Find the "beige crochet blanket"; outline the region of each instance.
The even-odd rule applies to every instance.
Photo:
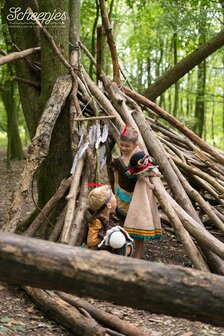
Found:
[[[157,203],[152,191],[153,185],[149,181],[149,177],[142,177],[137,181],[127,215],[124,225],[124,227],[129,234],[135,239],[157,239],[161,238],[162,233],[160,220]]]

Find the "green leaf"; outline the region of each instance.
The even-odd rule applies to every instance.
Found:
[[[12,319],[6,316],[4,316],[0,318],[0,322],[3,323],[7,323]]]
[[[13,330],[15,330],[21,332],[25,332],[26,331],[26,327],[23,325],[15,325],[10,328]]]
[[[10,330],[6,327],[2,326],[0,326],[0,332],[6,332]]]

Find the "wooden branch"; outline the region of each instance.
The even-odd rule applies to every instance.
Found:
[[[23,59],[23,58],[40,51],[41,48],[39,47],[33,47],[35,48],[31,48],[21,51],[17,52],[13,52],[5,56],[1,57],[0,58],[0,65],[2,65],[19,59]]]
[[[183,186],[188,194],[190,198],[194,199],[199,205],[201,209],[203,209],[206,214],[211,218],[214,224],[220,231],[221,232],[224,234],[224,225],[223,221],[219,219],[219,218],[215,213],[209,203],[207,203],[199,193],[199,192],[194,189],[188,182],[173,162],[171,160],[171,163],[175,171]]]
[[[58,218],[57,219],[56,223],[48,239],[48,240],[53,242],[57,242],[60,236],[62,231],[65,218],[65,217],[67,210],[67,206],[65,206],[63,210],[60,214]]]
[[[155,112],[162,118],[169,122],[172,125],[179,130],[184,134],[202,149],[206,152],[211,154],[212,156],[216,158],[218,162],[224,164],[224,155],[223,155],[218,151],[214,148],[209,145],[198,136],[192,131],[184,124],[170,114],[168,113],[160,107],[155,103],[135,92],[127,88],[122,88],[123,91],[129,96],[139,103],[144,105],[150,108]]]
[[[91,93],[95,98],[100,105],[105,111],[108,115],[111,115],[116,117],[115,121],[114,122],[118,129],[119,130],[121,130],[124,126],[125,125],[122,119],[119,114],[116,110],[111,103],[102,92],[95,84],[90,78],[87,73],[83,70],[82,74],[83,74],[85,81]]]
[[[171,203],[181,220],[182,220],[183,224],[189,233],[197,240],[200,245],[205,247],[209,249],[213,252],[223,260],[224,260],[224,244],[212,235],[202,226],[198,223],[178,205],[175,201],[167,192],[163,190],[163,192],[167,198],[170,203]],[[157,185],[155,185],[155,190],[159,192],[159,187],[157,190]]]
[[[90,121],[101,120],[114,119],[117,117],[115,116],[98,116],[94,117],[88,117],[78,118],[74,118],[75,121]]]
[[[79,41],[79,45],[81,49],[85,52],[88,57],[92,62],[95,66],[97,66],[97,62],[96,61],[89,51],[81,41]]]
[[[220,198],[220,197],[216,191],[201,178],[197,176],[192,176],[192,178],[195,182],[196,180],[197,185],[199,185],[203,188],[201,189],[204,190],[208,192],[208,194],[210,194],[217,202],[217,203],[222,205],[223,207],[224,205],[224,200]]]
[[[60,241],[63,243],[68,244],[70,237],[70,232],[71,232],[74,215],[74,213],[76,206],[76,202],[79,189],[79,185],[83,169],[84,163],[84,157],[81,157],[78,161],[76,169],[73,176],[69,193],[66,198],[67,198],[68,202],[67,203],[67,210],[65,218],[65,220],[62,232]]]
[[[80,246],[83,242],[85,234],[87,237],[87,229],[88,227],[86,222],[85,221],[85,213],[87,209],[88,206],[87,201],[89,190],[88,184],[89,178],[89,174],[90,170],[89,168],[90,162],[87,155],[85,162],[84,170],[83,174],[80,188],[79,197],[77,204],[76,210],[74,216],[71,227],[71,230],[69,238],[69,244],[71,245]]]
[[[72,68],[78,70],[80,69],[79,58],[79,48],[78,44],[79,38],[80,13],[80,1],[75,2],[72,0],[70,8],[70,39],[71,47],[72,51],[71,52],[70,61]],[[70,97],[70,120],[71,140],[71,144],[73,156],[77,153],[79,140],[78,129],[78,123],[73,119],[82,115],[80,104],[77,96],[78,88],[78,78],[77,71],[73,71],[73,85]]]
[[[63,179],[57,191],[56,192],[46,204],[42,210],[39,214],[31,224],[24,234],[26,236],[33,237],[44,221],[45,219],[50,213],[59,200],[63,197],[71,184],[72,180],[71,176],[70,178],[66,179]]]
[[[99,0],[99,3],[101,11],[102,20],[103,24],[107,37],[107,41],[110,49],[113,67],[113,81],[117,83],[118,84],[120,83],[119,66],[117,51],[115,41],[112,33],[112,29],[110,24],[109,19],[106,8],[105,1],[106,0]]]
[[[197,269],[205,271],[209,271],[209,268],[200,252],[195,245],[191,237],[186,229],[185,229],[176,213],[173,207],[165,196],[165,190],[162,184],[159,183],[158,179],[153,178],[152,180],[154,185],[155,185],[155,190],[153,190],[153,192],[161,205],[164,212],[167,216],[172,224],[173,229],[174,228],[175,232],[182,243],[185,249],[188,256],[193,264]]]
[[[224,187],[213,178],[206,173],[204,173],[201,169],[195,168],[183,162],[179,159],[173,156],[172,155],[172,160],[174,161],[176,165],[180,167],[187,172],[200,177],[205,181],[206,181],[217,191],[222,195],[224,194]]]
[[[215,325],[224,326],[223,314],[224,306],[224,277],[191,269],[175,266],[118,256],[104,252],[97,252],[81,248],[69,246],[1,232],[0,237],[0,277],[2,281],[18,284],[51,289],[99,299],[112,301],[116,304],[123,305],[152,312],[207,322]]]
[[[127,125],[128,125],[138,130],[138,125],[137,127],[136,123],[132,117],[129,109],[126,103],[125,99],[121,93],[116,83],[114,82],[109,81],[103,74],[101,77],[103,81],[106,91],[107,91],[113,105]],[[140,131],[139,133],[139,144],[142,150],[147,151],[147,149],[144,142]]]
[[[187,73],[189,73],[195,66],[199,64],[209,56],[224,45],[224,30],[221,30],[220,32],[207,41],[201,46],[195,50],[190,54],[184,58],[168,70],[152,84],[146,90],[145,94],[149,99],[154,100],[158,97],[164,92],[173,84],[175,83]]]
[[[15,76],[14,75],[14,80],[27,84],[31,86],[37,87],[41,87],[41,83],[40,82],[36,82],[31,80],[25,79]]]
[[[77,297],[72,296],[62,292],[56,292],[56,293],[59,297],[78,309],[82,308],[86,310],[92,317],[100,323],[115,330],[124,334],[124,335],[131,336],[146,336],[144,332],[138,328],[126,321],[121,320],[120,318],[95,307],[86,301],[83,300]]]
[[[80,313],[75,307],[70,305],[53,293],[48,291],[46,293],[44,290],[28,287],[24,288],[28,295],[32,297],[32,299],[37,305],[41,307],[41,310],[45,312],[49,316],[57,323],[59,323],[74,333],[75,329],[75,335],[80,336],[87,336],[91,335],[98,336],[104,336],[106,331],[103,327],[99,326],[93,319],[87,318]]]
[[[185,164],[186,162],[186,161],[182,151],[175,146],[167,140],[162,137],[158,136],[158,138],[161,142],[165,144],[165,148],[167,148],[171,149],[171,151],[177,155]]]
[[[57,119],[71,89],[72,84],[70,76],[65,76],[57,79],[57,80],[53,88],[51,96],[48,101],[41,117],[34,137],[31,144],[28,148],[28,151],[26,163],[20,182],[14,194],[13,202],[11,204],[8,214],[9,218],[6,224],[2,229],[6,231],[15,232],[17,224],[20,222],[23,209],[26,207],[26,202],[30,196],[31,192],[31,186],[34,176],[40,165],[45,159],[48,154],[49,146],[53,129]]]

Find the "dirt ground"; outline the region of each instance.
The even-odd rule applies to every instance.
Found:
[[[62,336],[75,335],[75,331],[71,333],[49,320],[42,313],[32,302],[21,288],[0,282],[0,335],[8,336],[15,335],[25,335],[29,336],[38,335],[47,335],[45,336],[55,335]],[[147,312],[124,307],[116,306],[110,303],[89,299],[88,301],[108,312],[132,323],[144,330],[150,336],[217,336],[224,335],[224,328],[217,328],[210,325],[162,315],[151,314]],[[181,265],[191,267],[191,264],[181,245],[171,233],[165,232],[164,238],[160,242],[148,241],[145,248],[145,260]],[[0,150],[0,181],[1,185],[0,192],[0,229],[5,220],[6,212],[10,203],[11,195],[18,181],[24,165],[24,161],[13,161],[10,169],[6,169],[5,150]]]

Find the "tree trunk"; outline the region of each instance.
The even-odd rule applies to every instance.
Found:
[[[205,44],[177,63],[177,65],[167,71],[159,78],[152,84],[146,90],[144,95],[149,99],[153,101],[168,89],[172,85],[175,83],[187,73],[213,53],[224,45],[224,29],[218,33],[218,34],[208,41]]]
[[[224,304],[224,277],[181,267],[118,256],[103,252],[97,252],[21,236],[4,233],[0,233],[0,280],[22,285],[58,290],[83,296],[93,297],[102,300],[112,301],[116,304],[129,306],[134,308],[147,310],[151,312],[186,318],[193,320],[198,320],[220,326],[224,326],[223,314]]]
[[[40,93],[40,88],[28,85],[24,83],[20,82],[18,84],[21,102],[25,118],[31,139],[34,136],[38,122],[41,112],[38,105]],[[34,26],[30,26],[24,24],[18,28],[17,26],[10,25],[10,22],[8,22],[9,30],[12,40],[15,45],[14,50],[17,51],[26,50],[26,49],[38,47],[40,43],[38,30]],[[40,70],[38,66],[33,63],[36,61],[40,62],[40,57],[39,53],[36,53],[25,59],[15,61],[16,69],[16,73],[18,77],[36,82],[40,82]],[[25,12],[28,6],[32,8],[34,12],[38,12],[37,3],[35,0],[9,0],[5,1],[4,10],[4,18],[6,18],[9,13],[9,9],[12,7],[20,7],[22,12]],[[25,19],[23,22],[25,23]]]
[[[206,75],[206,62],[202,61],[198,66],[197,86],[197,91],[195,109],[195,116],[196,122],[195,133],[200,137],[202,137],[204,127],[205,117],[205,95]]]
[[[53,131],[49,150],[49,154],[39,170],[38,177],[38,202],[40,207],[43,207],[50,198],[56,191],[59,186],[62,179],[69,176],[72,160],[70,139],[69,114],[66,105],[60,114]],[[41,39],[41,93],[40,104],[42,112],[46,103],[50,96],[53,87],[58,77],[67,74],[67,71],[63,64],[61,63],[49,44],[49,42],[42,34]],[[63,24],[59,22],[55,25],[49,25],[47,29],[54,39],[56,44],[65,58],[68,59],[69,47],[69,24],[68,9],[69,1],[59,0],[39,0],[40,12],[64,12],[67,14]]]
[[[179,94],[179,85],[178,81],[177,81],[174,86],[175,93],[174,94],[174,99],[173,114],[176,118],[178,112]],[[173,35],[173,51],[174,63],[174,67],[177,64],[178,58],[177,52],[178,44],[177,42],[178,38],[176,31]]]
[[[22,148],[22,144],[19,132],[18,123],[18,119],[16,101],[14,97],[16,84],[14,81],[10,80],[6,80],[2,91],[2,98],[5,108],[7,115],[7,136],[8,140],[7,147],[7,161],[11,159],[15,159],[20,160],[25,158],[25,155]]]

